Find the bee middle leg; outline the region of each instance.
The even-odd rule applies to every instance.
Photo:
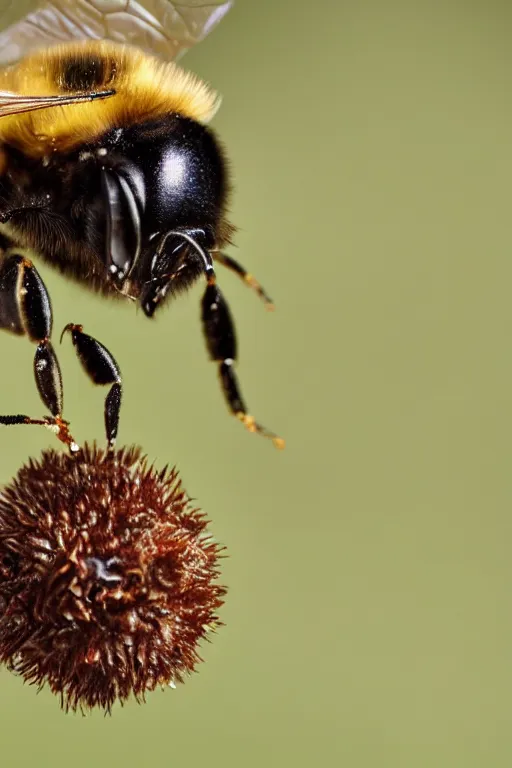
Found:
[[[96,339],[84,333],[82,325],[69,323],[63,330],[61,336],[61,342],[65,333],[69,332],[78,357],[84,371],[93,383],[99,385],[111,385],[105,400],[104,416],[105,428],[109,450],[114,448],[118,430],[122,393],[121,374],[118,364],[108,349]]]

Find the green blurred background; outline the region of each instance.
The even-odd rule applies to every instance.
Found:
[[[130,306],[108,303],[72,287],[45,268],[41,269],[53,296],[56,330],[69,321],[79,322],[113,349],[126,383],[120,442],[139,442],[157,463],[177,462],[189,491],[210,514],[214,534],[230,551],[222,573],[230,592],[222,616],[226,625],[203,653],[208,662],[179,690],[151,694],[146,705],[116,708],[112,718],[65,716],[50,693],[37,694],[5,670],[0,673],[1,765],[61,768],[160,766],[393,766],[436,767],[510,766],[512,759],[511,479],[512,387],[511,331],[512,7],[504,1],[432,2],[241,0],[211,36],[182,62],[215,85],[225,98],[214,124],[229,149],[235,176],[233,219],[239,227],[235,255],[258,276],[278,303],[273,316],[229,273],[220,277],[237,319],[241,347],[240,378],[253,414],[288,439],[285,453],[247,432],[227,414],[212,365],[207,362],[199,322],[200,285],[150,323]],[[2,411],[41,413],[33,382],[31,345],[2,334]],[[83,378],[68,342],[61,352],[66,388],[66,411],[80,440],[102,435],[102,395]],[[7,482],[24,460],[51,443],[46,432],[19,428],[0,432],[1,478]]]

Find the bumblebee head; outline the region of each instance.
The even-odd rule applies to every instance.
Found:
[[[105,264],[110,278],[122,289],[130,282],[130,294],[140,296],[145,313],[152,314],[158,302],[152,300],[147,304],[148,284],[160,283],[159,300],[163,298],[163,284],[167,275],[180,270],[179,287],[183,287],[202,270],[201,249],[209,249],[223,240],[224,216],[227,193],[226,165],[219,146],[212,132],[206,127],[189,118],[173,114],[146,123],[113,130],[102,138],[94,149],[78,152],[78,163],[84,163],[83,179],[91,176],[91,162],[100,181],[92,186],[94,196],[87,206],[89,244]]]

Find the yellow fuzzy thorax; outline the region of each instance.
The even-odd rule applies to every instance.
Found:
[[[63,106],[51,107],[36,111],[0,118],[0,142],[16,145],[26,154],[35,158],[45,156],[54,151],[68,151],[84,143],[90,142],[108,130],[156,118],[169,113],[176,113],[203,123],[211,119],[219,105],[219,97],[205,83],[172,62],[164,62],[131,47],[104,41],[88,41],[59,45],[26,57],[16,64],[0,71],[0,91],[9,91],[20,95],[45,96],[71,92],[63,89],[59,77],[70,58],[93,57],[106,61],[104,83],[94,85],[94,91],[114,89],[116,94],[106,99]]]

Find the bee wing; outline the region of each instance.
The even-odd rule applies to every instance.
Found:
[[[205,37],[227,12],[232,4],[232,0],[178,0],[174,2],[167,0],[91,0],[31,0],[27,14],[27,3],[19,0],[1,0],[0,19],[0,62],[0,67],[13,63],[28,53],[62,42],[92,39],[104,39],[130,44],[168,60],[177,58]]]

